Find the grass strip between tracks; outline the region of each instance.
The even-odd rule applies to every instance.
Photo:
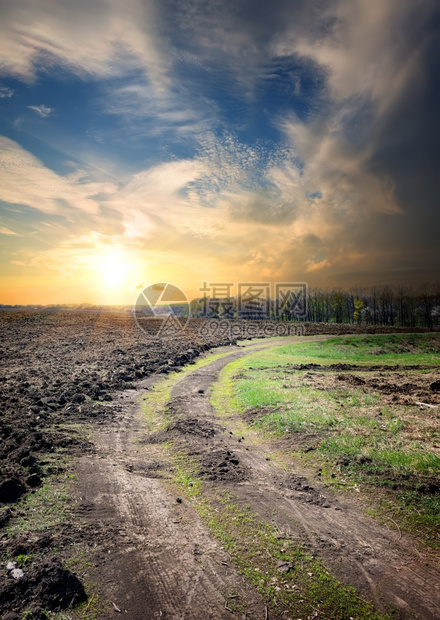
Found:
[[[172,389],[182,380],[187,376],[221,358],[231,355],[230,351],[220,353],[212,354],[200,359],[195,363],[173,372],[156,383],[142,396],[143,404],[143,416],[148,431],[153,432],[161,430],[167,427],[167,422],[161,414],[171,396]]]
[[[214,491],[198,477],[199,466],[196,458],[189,459],[185,453],[179,451],[171,443],[165,446],[167,456],[173,460],[175,466],[173,482],[192,504],[213,535],[220,541],[238,570],[259,593],[272,612],[288,611],[293,617],[330,618],[337,620],[374,620],[387,620],[399,615],[393,611],[387,613],[376,610],[372,604],[361,597],[354,588],[342,584],[324,565],[320,559],[311,555],[293,539],[283,533],[275,526],[264,521],[247,506],[243,508],[237,505],[233,494],[225,491]],[[244,604],[232,592],[227,604],[233,612],[246,612]]]

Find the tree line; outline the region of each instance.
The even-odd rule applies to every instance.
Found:
[[[308,297],[307,320],[314,322],[354,323],[370,325],[386,325],[408,327],[423,327],[432,328],[440,324],[440,285],[424,284],[418,287],[398,286],[389,286],[373,287],[369,290],[355,289],[350,291],[313,289],[309,291]]]
[[[190,315],[194,317],[208,317],[213,318],[261,320],[266,319],[274,319],[291,321],[296,320],[324,323],[347,323],[363,325],[384,325],[408,327],[425,327],[430,329],[440,326],[440,283],[438,284],[423,284],[417,287],[388,285],[366,289],[356,288],[346,291],[339,289],[330,290],[321,288],[308,289],[306,303],[304,299],[295,305],[287,297],[280,304],[280,300],[262,300],[258,303],[254,300],[251,310],[244,314],[240,310],[244,306],[241,299],[234,298],[222,299],[196,299],[190,302]]]

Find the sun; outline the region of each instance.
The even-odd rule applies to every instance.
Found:
[[[116,248],[112,248],[101,253],[93,259],[93,268],[96,273],[95,277],[101,288],[112,289],[125,285],[133,271],[133,266],[127,256],[123,249]]]
[[[113,288],[119,286],[124,282],[130,271],[128,261],[123,257],[116,255],[111,255],[103,266],[102,275],[103,284],[109,288]]]

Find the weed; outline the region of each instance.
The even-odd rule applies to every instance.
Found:
[[[194,463],[188,462],[188,456],[176,455],[173,460],[176,464],[174,482],[184,490],[189,498],[199,497],[203,489],[203,483],[201,479],[196,476],[195,471]]]
[[[84,585],[87,596],[87,600],[79,604],[67,614],[63,613],[50,615],[53,620],[77,620],[81,619],[90,620],[96,620],[103,617],[105,610],[105,605],[101,595],[99,585],[95,580],[97,570],[95,565],[91,560],[91,553],[94,553],[89,548],[79,548],[74,549],[73,554],[64,564],[67,569],[75,573]]]

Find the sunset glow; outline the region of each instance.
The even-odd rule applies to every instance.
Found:
[[[97,277],[97,284],[111,289],[116,287],[120,287],[124,284],[126,284],[132,270],[129,261],[124,257],[123,253],[117,250],[113,250],[101,256],[97,256],[92,263],[92,269],[94,269],[98,272]]]
[[[0,7],[0,303],[133,303],[139,284],[170,281],[195,296],[203,281],[307,281],[310,286],[348,287],[435,281],[440,275],[438,244],[439,217],[437,179],[440,167],[438,2],[432,1],[392,0],[382,3],[360,0],[247,2],[157,2],[149,0],[67,2],[51,0],[8,0]]]

